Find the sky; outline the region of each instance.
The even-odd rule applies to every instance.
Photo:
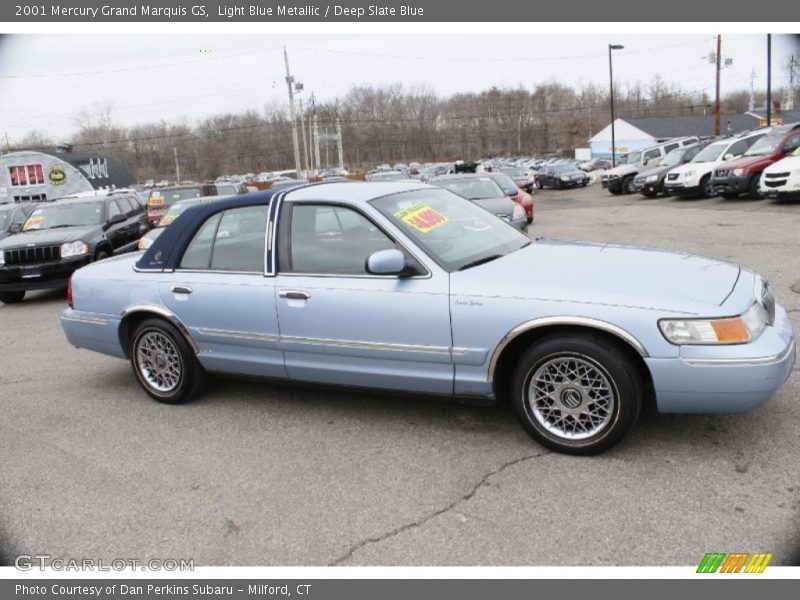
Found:
[[[405,86],[427,85],[439,95],[482,91],[492,86],[533,88],[536,84],[554,80],[569,85],[591,83],[608,86],[608,43],[621,44],[626,48],[614,52],[614,82],[651,81],[656,74],[687,89],[714,95],[714,65],[704,58],[716,48],[716,35],[544,34],[400,34],[388,35],[296,34],[286,35],[165,33],[161,34],[76,35],[8,34],[0,36],[0,142],[4,147],[6,134],[12,144],[34,129],[64,142],[76,128],[76,115],[110,104],[114,122],[127,126],[156,121],[193,123],[199,119],[224,112],[261,111],[266,104],[287,103],[283,46],[287,49],[293,76],[306,87],[297,98],[309,103],[312,91],[318,99],[329,100],[346,93],[353,85],[401,83]],[[733,64],[722,71],[722,92],[749,88],[751,70],[756,73],[755,86],[762,91],[766,85],[766,35],[724,34],[721,54]],[[773,88],[787,84],[785,62],[792,53],[800,59],[798,36],[773,34]]]

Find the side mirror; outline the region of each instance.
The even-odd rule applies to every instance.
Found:
[[[9,234],[14,234],[19,233],[22,229],[22,223],[18,222],[15,222],[10,224],[8,230]]]
[[[723,161],[727,161],[731,160],[736,157],[733,154],[729,153],[728,153],[723,156]]]
[[[107,228],[125,221],[127,217],[122,214],[118,214],[113,216],[108,220],[106,224],[106,228]]]
[[[509,190],[508,189],[507,194],[509,197],[513,197],[517,195],[518,191],[519,190]]]
[[[396,249],[388,249],[375,252],[368,257],[366,263],[366,269],[368,273],[378,275],[397,275],[404,271],[406,267],[405,257],[401,251]]]

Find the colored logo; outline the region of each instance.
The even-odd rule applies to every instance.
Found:
[[[695,572],[699,573],[763,573],[773,556],[773,553],[706,553]]]
[[[48,174],[48,178],[51,184],[56,185],[63,185],[66,181],[66,175],[62,166],[52,166],[49,170]]]

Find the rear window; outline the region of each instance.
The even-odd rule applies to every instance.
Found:
[[[148,206],[159,206],[164,205],[168,206],[178,201],[183,200],[202,197],[203,195],[201,188],[186,188],[175,190],[153,190],[150,194],[148,201]]]

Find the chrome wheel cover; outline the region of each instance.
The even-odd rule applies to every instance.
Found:
[[[574,440],[583,440],[597,435],[611,423],[616,403],[616,389],[604,368],[589,357],[576,354],[563,354],[546,358],[537,368],[529,380],[526,391],[528,412],[547,432],[561,439]]]
[[[167,394],[173,392],[180,384],[183,366],[181,358],[177,348],[169,337],[158,331],[147,331],[137,340],[136,355],[136,362],[138,371],[143,381],[154,391],[161,394]]]

